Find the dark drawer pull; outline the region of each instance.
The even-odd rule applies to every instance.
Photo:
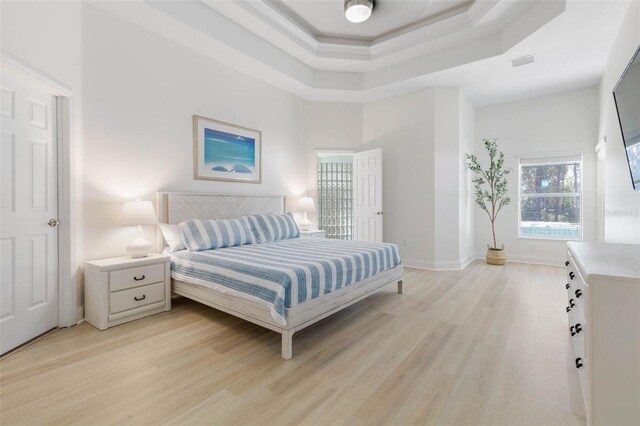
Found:
[[[575,363],[576,364],[576,368],[578,368],[578,369],[582,367],[583,367],[583,365],[582,358],[576,358]]]
[[[565,288],[568,290],[570,288],[570,284],[568,283],[566,283]]]
[[[572,272],[570,272],[569,275],[570,279],[573,280],[575,276],[576,275]]]
[[[575,332],[576,334],[581,332],[582,330],[582,325],[579,323],[578,322],[575,326]]]
[[[144,274],[140,277],[138,277],[134,276],[134,280],[136,281],[140,281],[145,279],[147,277]]]
[[[570,306],[571,308],[575,307],[574,299],[570,299],[569,304],[570,302]]]
[[[566,310],[567,313],[570,312],[571,308],[572,307],[568,306],[567,305]]]
[[[139,298],[135,296],[134,295],[134,300],[137,301],[141,301],[145,299],[146,297],[146,296],[144,293],[143,296],[140,298]]]
[[[580,298],[582,294],[582,291],[579,289],[575,291],[575,294],[577,298]]]
[[[570,328],[570,332],[571,336],[574,336],[575,335],[574,326],[571,326]]]
[[[566,261],[565,262],[565,266],[569,266],[570,262],[568,260]]]

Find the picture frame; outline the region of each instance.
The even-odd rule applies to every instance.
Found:
[[[194,115],[193,120],[194,144],[194,179],[211,180],[246,183],[261,183],[261,140],[262,132],[257,130],[239,126],[205,117]]]

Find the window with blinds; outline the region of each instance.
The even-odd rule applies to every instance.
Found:
[[[519,237],[524,238],[554,239],[567,240],[582,240],[582,154],[527,158],[519,158]]]
[[[352,176],[352,156],[328,156],[318,157],[317,172],[317,216],[319,229],[326,231],[326,237],[335,239],[352,240],[353,234]]]

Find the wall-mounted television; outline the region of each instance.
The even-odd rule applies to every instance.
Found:
[[[613,93],[624,144],[633,187],[636,191],[640,191],[640,53],[640,46],[632,58],[619,81],[614,89]]]

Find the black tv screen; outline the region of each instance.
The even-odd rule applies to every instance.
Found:
[[[640,53],[640,47],[636,51],[625,71],[613,91],[618,117],[623,139],[633,187],[636,191],[640,191]]]

